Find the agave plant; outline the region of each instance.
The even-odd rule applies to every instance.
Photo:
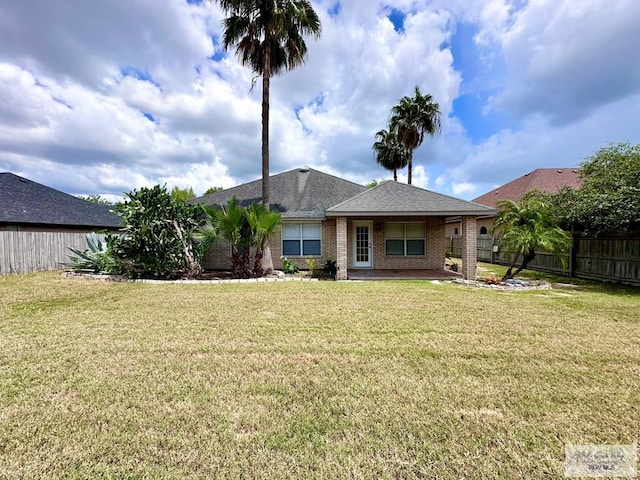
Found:
[[[121,273],[121,268],[117,258],[113,255],[110,247],[110,243],[114,237],[107,236],[104,241],[100,239],[96,233],[94,232],[86,235],[87,249],[83,251],[67,248],[75,255],[68,255],[71,261],[69,265],[73,270],[77,271],[97,273]]]

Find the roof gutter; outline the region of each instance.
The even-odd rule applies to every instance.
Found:
[[[494,215],[498,212],[492,209],[488,209],[487,211],[410,211],[404,212],[400,211],[390,212],[368,211],[327,211],[325,216],[330,217],[396,217],[400,216],[411,217],[420,217],[429,216],[433,217],[468,216],[480,217]]]

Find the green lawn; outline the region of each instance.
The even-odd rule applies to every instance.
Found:
[[[120,479],[201,478],[437,478],[441,479],[520,478],[563,478],[565,444],[628,444],[638,441],[640,421],[640,290],[584,283],[552,290],[511,293],[420,281],[386,282],[304,282],[202,285],[115,284],[63,278],[57,273],[0,277],[0,479],[47,478],[116,478]]]

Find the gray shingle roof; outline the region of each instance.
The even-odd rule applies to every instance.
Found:
[[[432,216],[472,215],[485,215],[495,213],[495,209],[417,187],[393,181],[387,181],[379,185],[341,203],[327,209],[327,216],[359,216],[363,215],[402,216],[421,216],[426,214]]]
[[[270,201],[271,209],[282,213],[283,218],[324,218],[326,209],[334,205],[350,198],[366,190],[366,187],[310,168],[300,168],[281,173],[270,177]],[[211,206],[225,206],[234,194],[241,205],[248,205],[253,201],[260,202],[262,197],[261,179],[217,192],[202,196],[191,201],[193,203],[199,203]]]
[[[59,226],[101,228],[116,228],[120,226],[121,221],[120,217],[111,212],[109,206],[95,204],[10,173],[0,173],[0,223],[15,224],[40,224],[52,226]]]

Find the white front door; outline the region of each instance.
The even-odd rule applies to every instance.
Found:
[[[372,222],[354,222],[354,236],[353,234],[354,244],[353,267],[356,268],[372,268]]]

